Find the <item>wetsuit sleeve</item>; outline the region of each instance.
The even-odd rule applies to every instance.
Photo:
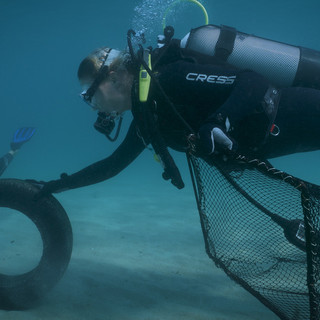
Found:
[[[66,176],[56,181],[56,190],[51,191],[54,192],[77,188],[98,183],[108,179],[116,175],[124,169],[140,155],[145,147],[145,146],[141,138],[137,134],[134,121],[133,121],[124,140],[112,155],[85,168],[71,175]]]
[[[0,176],[1,176],[12,160],[13,159],[13,155],[10,153],[5,154],[3,157],[0,158]]]

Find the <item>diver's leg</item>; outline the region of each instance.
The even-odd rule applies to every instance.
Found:
[[[0,159],[0,176],[1,176],[8,166],[13,159],[13,151],[11,151],[9,152],[2,157]]]

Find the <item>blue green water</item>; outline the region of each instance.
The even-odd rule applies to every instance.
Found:
[[[10,1],[0,0],[1,49],[0,56],[2,69],[0,74],[2,121],[2,138],[0,142],[0,150],[6,151],[13,131],[20,126],[34,126],[38,128],[38,133],[31,143],[23,149],[23,155],[17,157],[7,173],[10,177],[16,174],[20,177],[53,178],[62,171],[74,171],[91,162],[106,156],[115,148],[115,144],[111,144],[93,130],[92,125],[96,117],[78,98],[79,88],[76,75],[79,62],[96,47],[107,45],[122,49],[126,47],[126,32],[130,28],[145,30],[149,44],[155,45],[156,36],[161,30],[161,15],[169,1],[105,1],[95,0],[90,3],[72,0],[58,2],[34,0],[26,1]],[[230,25],[244,32],[293,44],[319,49],[318,31],[319,27],[319,3],[314,0],[304,3],[297,1],[242,1],[224,0],[226,1],[209,1],[205,3],[211,23]],[[189,8],[175,7],[175,15],[168,15],[167,22],[175,25],[177,37],[181,37],[194,27],[203,23],[202,12],[192,4]],[[307,178],[315,176],[306,173]]]
[[[78,65],[85,56],[95,48],[105,45],[121,49],[126,47],[126,33],[129,28],[143,30],[146,34],[148,44],[155,45],[156,37],[161,30],[161,16],[169,0],[130,1],[126,0],[109,1],[95,0],[90,1],[74,0],[57,1],[37,0],[0,0],[0,53],[1,69],[0,76],[1,126],[0,153],[7,152],[12,134],[18,126],[34,126],[38,131],[31,141],[21,149],[3,177],[30,178],[45,180],[56,179],[61,172],[72,173],[109,155],[117,145],[109,142],[92,128],[96,116],[79,98],[80,89],[76,76]],[[134,230],[135,217],[130,212],[149,205],[150,210],[161,218],[152,229],[154,234],[170,215],[162,212],[174,207],[173,214],[178,210],[190,208],[194,211],[191,230],[197,233],[186,237],[198,241],[199,247],[191,249],[204,254],[199,261],[206,261],[198,219],[189,178],[183,155],[173,153],[182,171],[187,184],[186,189],[179,192],[161,178],[161,170],[153,160],[151,153],[145,152],[132,166],[111,181],[95,186],[63,194],[60,198],[77,227],[76,197],[81,197],[80,202],[89,217],[93,199],[108,198],[121,202],[119,213],[125,216],[121,222],[129,220]],[[205,4],[211,23],[229,25],[241,31],[284,42],[320,50],[319,34],[320,26],[319,14],[320,4],[319,0],[293,1],[206,0]],[[222,299],[215,296],[214,286],[203,280],[194,290],[199,293],[191,315],[181,316],[181,319],[196,319],[195,315],[199,315],[199,319],[234,319],[234,314],[242,314],[240,319],[263,319],[255,316],[252,312],[265,312],[263,306],[258,305],[253,311],[232,296]],[[276,166],[309,181],[320,184],[320,151],[273,160]],[[134,301],[137,310],[146,312],[131,319],[174,319],[174,312],[185,300],[173,298],[180,295],[166,286],[168,294],[160,297],[157,290],[162,278],[155,272],[158,281],[146,289],[154,299],[175,301],[168,308],[165,302],[154,311],[145,309],[143,301]],[[76,301],[87,302],[81,290],[74,290],[71,295],[75,307],[68,305],[62,315],[59,311],[59,298],[53,292],[53,301],[48,311],[43,306],[41,315],[31,312],[19,313],[19,319],[70,319],[72,314],[78,319],[86,319]],[[174,24],[177,37],[181,37],[194,27],[203,23],[202,13],[195,7],[175,8],[174,15],[168,15],[168,24]],[[91,295],[86,310],[95,315],[90,319],[124,319],[121,304],[108,315],[109,308],[97,308]],[[213,309],[208,308],[211,299],[219,299],[219,316],[211,316]],[[81,268],[76,273],[77,277],[66,278],[65,286],[71,286],[77,280],[82,283]],[[118,142],[123,138],[131,118],[128,114]],[[160,234],[158,240],[168,250],[173,247]],[[0,312],[1,319],[18,319],[16,315]],[[147,232],[140,236],[143,241],[154,241],[153,236]],[[223,278],[224,283],[219,283],[219,290],[231,286],[229,279]],[[81,249],[81,232],[76,228],[77,247]],[[170,261],[179,258],[171,258],[181,249],[178,245],[168,256]],[[233,304],[236,310],[232,316],[225,313]],[[201,294],[209,288],[210,292],[201,303]],[[139,258],[128,256],[128,265],[126,270],[130,270],[130,261]],[[183,213],[179,212],[175,221],[183,221]],[[103,289],[92,294],[97,294],[102,302]],[[65,288],[61,287],[54,292],[63,293]],[[207,270],[216,268],[208,262]],[[99,272],[103,275],[104,267],[99,265]],[[112,221],[120,230],[119,221]],[[141,225],[141,216],[135,223]],[[135,273],[130,271],[130,277],[135,277]],[[236,296],[242,295],[234,288]],[[119,203],[112,201],[112,208]],[[211,282],[219,281],[212,276]],[[128,243],[136,240],[130,237]],[[149,298],[147,293],[142,300]]]

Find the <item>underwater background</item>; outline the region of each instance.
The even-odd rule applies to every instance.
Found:
[[[74,251],[68,270],[62,279],[37,308],[20,312],[0,311],[0,319],[120,319],[212,319],[216,320],[247,319],[278,319],[270,311],[249,294],[225,276],[206,255],[195,201],[185,156],[172,151],[187,187],[179,191],[161,177],[162,169],[153,159],[152,153],[146,150],[131,166],[109,181],[56,195],[68,213],[74,231]],[[0,52],[1,70],[0,74],[1,128],[0,150],[4,155],[9,149],[9,143],[16,128],[24,126],[37,127],[37,133],[19,152],[2,177],[44,180],[57,179],[62,172],[72,173],[111,154],[123,138],[131,120],[130,114],[126,115],[120,137],[116,143],[112,143],[92,128],[97,115],[79,98],[80,89],[76,75],[78,66],[82,59],[95,48],[103,46],[126,49],[126,31],[131,28],[145,33],[148,45],[156,46],[156,36],[162,33],[161,24],[164,11],[172,1],[148,0],[87,1],[79,0],[52,1],[42,0],[0,0]],[[319,32],[320,28],[319,12],[320,4],[319,0],[295,1],[206,0],[202,2],[208,11],[210,23],[232,26],[243,32],[291,44],[320,50]],[[320,151],[279,158],[271,161],[274,166],[307,181],[320,184]],[[182,4],[174,7],[166,21],[177,29],[174,37],[181,38],[192,28],[205,23],[201,11],[192,4]],[[29,238],[25,229],[14,231]],[[21,245],[25,253],[33,248]]]

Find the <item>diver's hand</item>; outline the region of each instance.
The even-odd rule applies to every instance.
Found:
[[[61,178],[57,180],[52,180],[47,182],[43,181],[31,180],[25,180],[38,188],[39,188],[39,193],[35,196],[35,200],[37,200],[41,198],[49,195],[53,193],[58,193],[64,191],[69,190],[68,181],[68,176],[66,173],[62,173],[64,174],[61,174]]]
[[[208,155],[210,155],[217,151],[228,152],[234,149],[235,146],[233,141],[222,128],[211,123],[207,123],[200,127],[199,132],[199,136],[203,152]]]

